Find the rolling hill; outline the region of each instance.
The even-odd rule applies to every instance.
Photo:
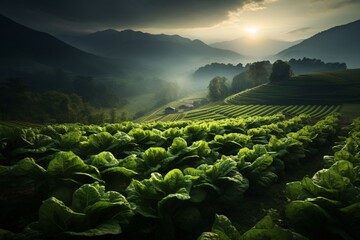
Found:
[[[360,69],[355,69],[353,70],[346,70],[331,72],[306,74],[297,76],[292,78],[288,81],[264,84],[254,88],[231,96],[225,100],[226,103],[231,104],[277,104],[281,105],[296,104],[351,104],[360,104]]]
[[[300,58],[307,57],[320,59],[327,62],[345,62],[349,68],[360,68],[360,60],[359,56],[360,50],[360,20],[344,25],[338,26],[319,33],[305,40],[298,44],[280,52],[274,57],[286,60],[293,58]]]
[[[164,109],[169,106],[179,108],[179,102],[172,102],[141,118],[136,120],[140,122],[145,121],[170,121],[184,119],[192,120],[223,119],[242,116],[261,116],[272,115],[278,113],[284,113],[292,115],[297,115],[302,113],[309,114],[313,117],[320,118],[335,112],[341,112],[344,118],[348,121],[358,116],[360,108],[360,69],[354,69],[331,72],[327,72],[306,74],[295,77],[288,81],[265,84],[233,95],[227,98],[223,101],[218,101],[187,111],[181,111],[171,114],[164,114]]]
[[[4,16],[0,15],[0,27],[1,31],[0,44],[0,62],[2,66],[0,69],[0,74],[3,76],[15,75],[20,72],[25,72],[44,71],[54,69],[61,69],[78,74],[94,74],[121,73],[119,66],[107,59],[90,54],[75,48],[46,33],[39,32],[17,23]]]

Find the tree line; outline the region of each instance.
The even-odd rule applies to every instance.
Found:
[[[224,98],[230,95],[268,82],[279,82],[288,80],[293,74],[291,67],[288,63],[281,60],[277,60],[272,64],[268,61],[261,61],[252,63],[246,65],[246,70],[238,75],[234,76],[230,85],[227,78],[218,76],[213,78],[210,82],[208,86],[208,98],[213,101],[216,101]]]
[[[95,94],[92,100],[91,89],[96,90],[93,84],[86,84],[92,79],[79,79],[82,83],[78,83],[76,92],[65,92],[52,90],[48,91],[40,92],[29,91],[23,81],[19,78],[8,78],[0,86],[0,120],[10,121],[14,120],[19,121],[42,123],[68,123],[72,122],[91,123],[101,123],[105,121],[113,122],[117,120],[127,120],[126,113],[117,114],[111,107],[109,112],[99,108],[93,103],[94,98],[96,101],[97,99]],[[82,97],[79,93],[83,92],[90,95]],[[98,92],[103,92],[100,88]]]

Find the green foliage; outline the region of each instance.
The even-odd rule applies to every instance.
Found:
[[[39,210],[39,221],[31,226],[34,230],[40,230],[45,236],[53,238],[62,238],[69,235],[85,237],[91,237],[111,234],[116,235],[122,233],[121,226],[128,223],[133,214],[133,210],[125,197],[117,192],[105,192],[105,188],[97,183],[83,185],[73,193],[72,207],[66,206],[63,202],[53,197],[44,201]]]
[[[219,100],[224,98],[228,96],[229,92],[229,88],[227,85],[227,79],[224,77],[214,77],[210,82],[208,87],[209,91],[208,98],[213,101]]]
[[[273,63],[272,71],[271,74],[269,78],[270,82],[278,82],[285,81],[289,80],[292,75],[291,66],[287,63],[281,60],[278,60]]]
[[[247,65],[246,67],[247,67],[246,71],[235,76],[232,81],[231,91],[234,93],[240,92],[245,90],[259,85],[268,82],[269,77],[271,69],[271,65],[269,61],[262,61],[258,62],[255,62]]]
[[[312,178],[305,177],[300,181],[289,183],[286,185],[287,194],[291,201],[286,208],[286,215],[292,225],[296,230],[313,239],[324,237],[334,239],[356,239],[360,231],[358,225],[354,223],[359,221],[359,204],[360,198],[359,177],[359,158],[358,153],[360,149],[356,143],[359,139],[356,133],[354,134],[350,131],[348,136],[342,144],[336,146],[337,151],[334,156],[326,156],[326,160],[330,167],[316,172]],[[323,134],[332,134],[332,129],[324,128]]]
[[[197,239],[200,240],[257,240],[276,240],[280,239],[289,240],[307,240],[307,238],[289,230],[279,227],[273,220],[271,215],[267,215],[262,219],[252,228],[246,232],[242,235],[241,235],[226,216],[222,215],[216,215],[214,223],[211,232],[205,232]]]
[[[131,202],[135,204],[137,212],[146,217],[154,218],[158,218],[170,213],[170,212],[174,211],[175,204],[174,200],[184,201],[190,199],[190,195],[189,195],[192,183],[190,176],[184,176],[182,172],[177,169],[173,169],[164,176],[156,172],[152,173],[150,179],[145,179],[141,181],[133,179],[127,189],[128,199]]]
[[[242,199],[244,192],[249,188],[249,183],[247,179],[243,177],[236,167],[237,163],[230,158],[223,157],[222,159],[216,162],[212,165],[203,164],[196,168],[188,168],[183,171],[187,175],[193,176],[195,180],[193,186],[194,189],[196,189],[196,193],[201,195],[200,200],[194,200],[197,201],[205,201],[206,198],[209,201],[213,201],[216,206],[220,207],[227,208],[238,201]]]
[[[312,150],[317,148],[334,136],[339,116],[330,116],[310,126],[308,115],[286,119],[283,114],[273,116],[227,119],[215,121],[182,122],[137,124],[127,122],[100,126],[94,125],[55,125],[34,129],[24,129],[0,128],[0,157],[3,164],[0,168],[0,183],[4,186],[1,200],[7,215],[15,210],[16,204],[26,202],[26,206],[34,206],[27,216],[20,216],[25,208],[21,208],[16,219],[24,222],[23,226],[32,221],[41,202],[39,223],[30,224],[22,234],[29,238],[74,238],[93,237],[111,234],[122,234],[121,238],[148,239],[194,239],[209,228],[217,213],[229,213],[244,204],[244,199],[256,192],[260,194],[266,193],[288,169],[283,166],[292,166],[306,156],[311,156]],[[352,139],[341,142],[339,148],[342,152],[332,158],[333,163],[331,167],[301,181],[288,184],[287,191],[291,200],[310,203],[319,207],[330,216],[328,224],[333,223],[334,216],[340,216],[340,221],[354,227],[338,227],[354,234],[358,231],[356,226],[350,222],[358,219],[359,180],[358,155],[358,134],[353,127]],[[250,233],[243,234],[250,239],[265,236],[271,239],[280,236],[291,240],[294,235],[277,227],[275,219],[267,218]],[[238,238],[236,231],[225,218],[219,216],[213,233],[204,233],[202,237],[226,239]],[[27,149],[21,154],[16,156],[17,149]],[[36,202],[26,200],[36,196]]]

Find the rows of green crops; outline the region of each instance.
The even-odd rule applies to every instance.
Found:
[[[306,114],[310,114],[314,118],[321,118],[325,116],[339,111],[341,107],[340,105],[218,105],[212,107],[200,109],[191,111],[186,114],[185,119],[204,119],[208,118],[219,119],[230,117],[249,116],[255,116],[257,115],[262,116],[271,115],[282,112],[282,113],[290,115]]]
[[[356,118],[351,125],[347,127],[348,132],[347,137],[338,137],[342,140],[333,147],[334,152],[334,156],[324,156],[324,160],[328,168],[317,171],[311,178],[306,176],[300,181],[290,182],[286,184],[286,193],[288,201],[285,211],[285,219],[281,219],[279,215],[270,212],[253,227],[253,228],[241,235],[227,217],[223,215],[216,215],[211,231],[202,233],[201,237],[197,240],[216,239],[227,239],[231,240],[248,239],[318,239],[358,239],[360,232],[360,187],[359,183],[360,153],[360,118]],[[286,221],[291,229],[297,232],[292,232],[279,226],[283,220]]]
[[[129,122],[99,126],[75,125],[55,125],[32,129],[0,127],[0,184],[1,228],[21,232],[17,234],[9,234],[9,238],[47,239],[86,238],[116,235],[121,239],[196,239],[201,233],[210,231],[215,219],[220,226],[227,218],[216,214],[234,212],[248,193],[262,194],[282,178],[286,172],[298,169],[303,161],[308,161],[336,132],[339,116],[329,116],[309,126],[311,118],[306,114],[287,119],[281,114],[271,116],[199,121],[156,122],[141,124]],[[300,236],[289,230],[281,229],[275,233],[277,238],[271,239],[293,239]],[[246,233],[239,239],[254,239],[250,233]],[[266,237],[270,233],[264,230],[261,236]]]
[[[302,114],[310,114],[314,118],[322,118],[326,116],[340,111],[342,105],[214,105],[216,106],[207,107],[186,112],[163,115],[148,117],[142,121],[175,121],[183,119],[190,120],[204,120],[208,119],[217,120],[228,118],[232,118],[250,116],[270,116],[279,113],[283,113],[292,116]]]
[[[290,201],[286,209],[286,215],[295,230],[313,239],[358,239],[360,235],[360,170],[360,118],[357,118],[348,129],[347,137],[342,139],[338,144],[333,147],[334,152],[334,156],[324,156],[324,159],[328,166],[328,168],[320,170],[311,177],[305,177],[300,181],[288,183],[286,187],[287,195]]]

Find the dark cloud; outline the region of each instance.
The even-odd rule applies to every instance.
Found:
[[[360,1],[358,0],[311,0],[314,2],[320,2],[324,4],[327,8],[332,9],[336,9],[348,6],[348,5],[359,4],[360,4]]]
[[[164,0],[0,0],[0,12],[6,13],[10,17],[27,20],[30,24],[36,18],[39,25],[41,21],[44,26],[52,20],[52,26],[63,28],[67,28],[63,24],[73,23],[72,28],[88,26],[90,28],[97,26],[120,28],[168,27],[199,27],[210,26],[226,19],[229,11],[233,11],[251,2],[261,3],[266,0],[184,0],[180,1]]]

